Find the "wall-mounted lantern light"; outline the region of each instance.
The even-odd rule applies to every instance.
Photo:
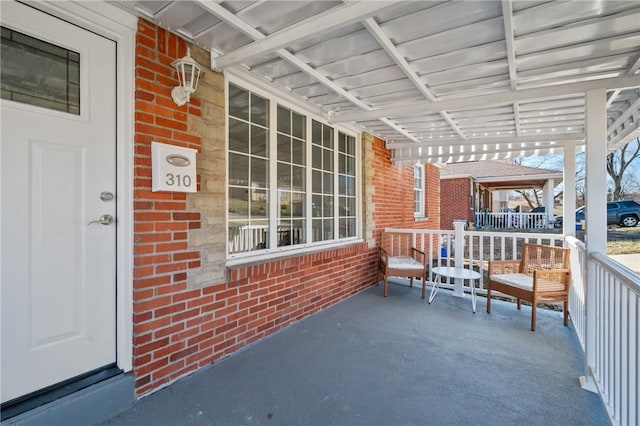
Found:
[[[190,96],[196,89],[200,75],[205,69],[195,61],[191,56],[189,47],[186,56],[180,59],[177,59],[171,63],[175,67],[180,85],[173,88],[171,92],[172,99],[178,106],[182,106],[190,100]]]

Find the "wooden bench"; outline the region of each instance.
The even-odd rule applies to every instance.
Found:
[[[569,249],[543,245],[525,243],[523,247],[522,258],[517,260],[489,261],[487,292],[487,312],[491,313],[491,291],[497,291],[517,298],[517,308],[521,309],[521,300],[529,301],[532,305],[531,324],[531,330],[536,331],[536,311],[538,303],[557,302],[563,302],[564,326],[568,326],[568,297],[570,282],[569,257]]]
[[[379,249],[379,270],[384,276],[384,297],[387,297],[388,291],[388,276],[406,277],[410,277],[410,285],[412,288],[414,276],[422,278],[422,297],[424,300],[426,293],[426,284],[425,280],[427,269],[426,256],[424,252],[415,248],[413,244],[414,235],[407,233],[391,233],[383,232],[381,235],[381,243]]]

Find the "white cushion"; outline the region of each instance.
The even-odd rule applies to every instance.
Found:
[[[414,258],[406,256],[401,256],[397,257],[389,257],[389,263],[388,267],[391,269],[412,269],[423,270],[423,264],[415,260]]]
[[[491,279],[496,282],[518,288],[530,291],[534,290],[533,289],[533,277],[526,274],[518,273],[511,274],[496,274],[491,276]]]

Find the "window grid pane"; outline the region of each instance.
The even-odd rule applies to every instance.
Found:
[[[293,247],[313,242],[336,241],[340,238],[351,238],[357,236],[357,185],[355,137],[336,132],[334,128],[310,119],[311,130],[307,141],[307,117],[276,103],[274,99],[265,99],[230,82],[229,87],[228,173],[229,213],[228,218],[229,254],[248,254],[256,250]]]
[[[339,172],[338,174],[339,186],[338,190],[339,198],[339,238],[355,237],[357,235],[356,222],[356,185],[357,183],[355,169],[355,137],[339,132],[338,141]],[[347,166],[352,163],[354,166]]]
[[[269,183],[269,163],[268,159],[269,131],[268,125],[269,101],[246,90],[229,84],[229,163],[228,167],[229,185],[228,218],[229,237],[228,250],[230,254],[265,249],[269,247],[268,205]]]
[[[278,202],[279,206],[278,210],[277,241],[278,246],[288,246],[306,243],[305,227],[306,223],[305,201],[306,187],[305,177],[306,153],[306,117],[280,105],[277,109],[278,136],[277,147]]]
[[[312,123],[312,176],[313,181],[312,186],[312,214],[313,218],[312,227],[312,241],[320,241],[333,240],[335,237],[333,230],[334,206],[333,187],[334,183],[333,148],[333,137],[334,133],[333,128],[313,120]]]

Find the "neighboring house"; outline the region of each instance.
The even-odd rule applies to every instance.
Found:
[[[13,1],[3,3],[3,76],[15,75],[14,88],[3,90],[2,113],[2,393],[3,411],[49,387],[80,377],[89,382],[124,373],[132,375],[130,396],[141,397],[374,284],[378,279],[377,265],[379,233],[386,227],[439,228],[439,167],[431,164],[395,166],[383,140],[347,127],[332,125],[310,108],[242,77],[206,70],[190,103],[177,107],[170,94],[177,81],[170,63],[188,52],[185,41],[149,22],[109,7],[109,16],[71,5],[72,13],[54,3],[41,4],[51,15]],[[152,141],[197,151],[197,192],[152,191]],[[62,64],[62,73],[50,82],[53,101],[20,94],[41,72]],[[190,53],[201,64],[210,64],[209,52],[193,46]],[[173,175],[167,184],[196,185],[196,181]],[[12,53],[26,61],[10,61]],[[51,61],[46,51],[58,55]]]
[[[498,212],[507,206],[507,199],[501,200],[496,194],[505,194],[509,191],[519,189],[544,189],[543,201],[545,205],[553,205],[553,188],[562,181],[563,173],[558,171],[511,164],[506,161],[477,161],[445,164],[441,169],[441,193],[449,195],[441,200],[440,229],[453,229],[453,221],[457,219],[463,219],[471,223],[476,223],[476,212]],[[553,215],[553,208],[549,214]]]

